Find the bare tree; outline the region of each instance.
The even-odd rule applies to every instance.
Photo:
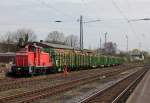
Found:
[[[31,42],[35,40],[36,40],[36,36],[32,30],[28,29],[18,29],[17,31],[11,32],[7,32],[7,33],[2,35],[0,38],[1,38],[0,40],[2,47],[1,45],[1,49],[3,49],[3,51],[7,51],[7,52],[11,51],[15,51],[21,47],[24,47],[26,43]]]
[[[3,35],[1,33],[0,35],[0,43],[2,43],[3,39]]]
[[[12,52],[16,51],[16,46],[13,41],[13,33],[12,32],[8,32],[5,34],[1,35],[1,43],[0,41],[1,47],[0,45],[1,49],[0,47],[1,51],[2,52],[7,52],[14,51]]]
[[[50,32],[45,40],[45,41],[50,42],[64,42],[64,34],[61,32],[55,31],[51,31],[53,32]]]
[[[37,37],[34,32],[30,29],[18,29],[14,34],[13,36],[16,41],[19,42],[20,38],[22,38],[22,39],[25,43],[35,41]]]
[[[21,40],[25,43],[35,41],[36,40],[36,36],[32,30],[30,29],[18,29],[17,31],[11,32],[7,32],[7,33],[2,35],[0,40],[1,40],[2,43],[17,43]]]
[[[66,37],[65,43],[70,46],[73,47],[79,47],[79,40],[78,36],[74,35],[70,35]]]
[[[24,46],[26,43],[30,42],[35,41],[37,37],[34,32],[30,29],[18,29],[17,31],[13,33],[13,40],[16,44],[17,42],[17,47],[19,48]]]
[[[7,44],[5,43],[9,44],[14,42],[13,38],[13,34],[15,33],[12,32],[7,32],[7,33],[2,35],[1,38],[1,42]]]

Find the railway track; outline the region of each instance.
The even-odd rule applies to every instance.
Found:
[[[80,103],[125,103],[126,100],[131,93],[134,89],[136,86],[140,81],[148,70],[148,69],[145,68],[144,70],[141,70],[128,76],[121,80],[116,83],[113,84],[108,87],[107,87],[102,90],[98,91],[95,93],[87,97],[79,102]]]
[[[67,78],[65,77],[62,76],[62,74],[55,74],[46,76],[42,76],[33,78],[28,78],[24,79],[26,78],[16,79],[10,79],[10,78],[6,80],[0,81],[0,91],[4,91],[12,89],[16,89],[18,88],[32,86],[38,84],[42,83],[40,82],[45,82],[51,80],[51,81],[58,80],[64,80],[62,79],[66,80],[68,77],[68,79],[73,79],[80,78],[84,76],[87,77],[88,75],[92,75],[94,74],[96,75],[100,73],[100,72],[107,71],[116,70],[117,68],[117,70],[121,68],[122,69],[130,69],[134,67],[132,66],[126,67],[120,66],[116,66],[118,67],[113,67],[110,69],[109,67],[108,69],[106,68],[101,69],[97,70],[99,69],[95,70],[97,69],[93,70],[95,69],[90,70],[80,71],[72,73],[70,74],[72,75],[68,75]]]
[[[40,83],[42,81],[46,81],[56,79],[63,79],[63,75],[59,73],[60,74],[54,74],[46,76],[35,77],[33,78],[28,78],[14,79],[8,79],[0,81],[0,88],[1,86],[0,91],[2,91],[12,89],[20,88],[24,86],[31,85],[35,84],[33,85]],[[76,75],[76,76],[81,74],[82,72],[81,73],[78,72],[70,74],[73,76]],[[89,72],[87,71],[85,71],[85,74]],[[100,69],[100,72],[104,70],[103,68],[101,71]],[[92,70],[91,73],[93,73]]]
[[[112,69],[114,70],[110,70],[104,71],[98,74],[94,74],[91,76],[87,76],[83,78],[73,79],[71,81],[58,85],[52,86],[41,88],[35,90],[22,93],[6,97],[0,98],[0,102],[3,103],[29,103],[41,98],[45,98],[46,97],[57,93],[62,92],[75,87],[78,86],[91,82],[92,82],[98,79],[102,76],[106,76],[108,77],[114,75],[115,75],[126,70],[127,69]]]

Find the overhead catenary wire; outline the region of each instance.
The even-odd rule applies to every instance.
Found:
[[[119,13],[120,14],[122,14],[120,15],[124,18],[125,22],[129,25],[127,26],[130,26],[130,29],[133,34],[136,34],[132,26],[132,24],[131,26],[128,18],[123,12],[115,1],[116,0],[111,0],[112,2],[112,3]]]
[[[129,0],[125,0],[127,5],[130,10],[131,8],[131,4],[130,6]]]
[[[128,19],[124,14],[120,8],[116,3],[114,0],[111,0],[113,5],[114,5],[114,6],[123,17],[128,23],[129,20]]]
[[[87,1],[83,0],[79,0],[81,1],[81,8],[82,10],[81,11],[83,10],[83,12],[80,12],[82,13],[80,14],[84,16],[84,19],[88,19],[90,18],[84,15],[88,14],[89,12],[88,13],[87,8],[90,8],[87,6],[89,6]]]
[[[59,9],[56,8],[49,3],[47,3],[43,0],[35,0],[36,3],[37,1],[42,5],[48,8],[50,8],[56,12],[54,13],[57,13],[61,15],[62,17],[75,18],[77,17],[73,16],[71,15],[73,14],[69,14],[64,12]],[[10,24],[0,24],[1,25],[15,25],[18,26],[23,24],[17,24],[11,23],[13,24],[8,23]],[[67,21],[65,20],[63,21],[68,22],[76,22],[72,20],[72,21],[67,19]],[[51,22],[55,22],[53,21],[48,21]],[[28,25],[28,24],[27,23],[27,25]],[[38,24],[37,23],[37,25],[38,25]]]
[[[125,21],[126,21],[129,26],[132,33],[136,36],[138,36],[135,34],[137,34],[134,29],[132,23],[131,25],[130,20],[122,11],[115,1],[116,0],[112,0],[112,3],[118,11],[123,17]],[[139,38],[138,37],[138,39],[139,39]]]
[[[43,0],[38,0],[41,4],[46,6],[47,7],[52,9],[61,14],[65,17],[75,18],[77,18],[71,15],[73,14],[69,14],[62,11],[61,10],[54,7],[49,3],[47,3]],[[62,21],[64,22],[68,22],[66,23],[73,22],[78,22],[78,18],[76,21],[72,21],[66,20],[68,21],[64,20]],[[84,0],[81,0],[81,1],[84,5],[85,7],[86,4]],[[84,12],[85,12],[85,11],[84,10]]]
[[[85,6],[85,3],[86,5],[85,0],[81,0],[81,1]]]
[[[72,16],[72,14],[66,13],[61,10],[57,8],[56,8],[49,3],[47,3],[43,0],[38,0],[39,2],[40,3],[48,8],[50,8],[57,12],[58,13],[65,17],[68,17],[74,18],[76,17]]]

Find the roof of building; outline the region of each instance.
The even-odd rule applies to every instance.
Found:
[[[80,48],[75,48],[64,44],[56,43],[42,42],[31,42],[28,44],[34,44],[34,43],[38,46],[45,47],[49,47],[59,49],[66,49],[73,50],[80,51]],[[83,49],[83,52],[91,53],[95,53],[93,50]]]
[[[67,45],[54,43],[42,42],[32,42],[32,44],[36,43],[36,45],[39,45],[43,47],[49,47],[61,49],[69,49],[73,50],[74,49],[78,49]]]
[[[8,52],[6,53],[0,53],[0,56],[15,56],[15,52]]]

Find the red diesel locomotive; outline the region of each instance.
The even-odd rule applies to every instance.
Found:
[[[15,66],[12,67],[12,71],[14,75],[15,74],[22,76],[20,75],[26,75],[30,73],[47,73],[52,67],[52,60],[48,53],[41,51],[40,47],[39,47],[35,45],[27,45],[26,47],[21,49],[20,51],[16,52],[16,61]],[[38,68],[40,69],[37,69]]]

